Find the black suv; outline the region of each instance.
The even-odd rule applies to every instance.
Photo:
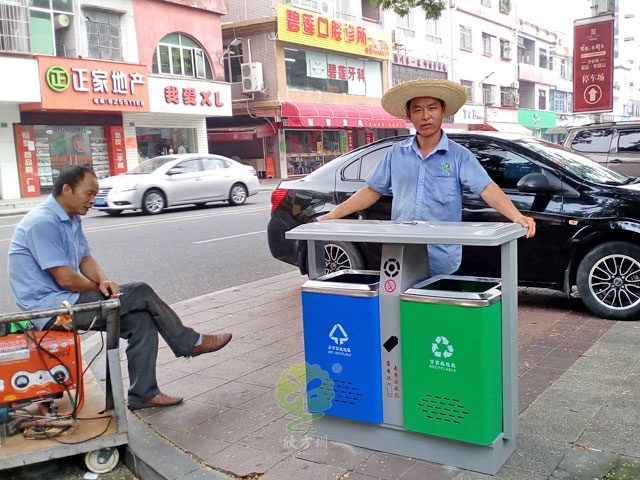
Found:
[[[520,239],[518,243],[519,285],[557,289],[568,293],[577,292],[587,307],[599,316],[615,319],[634,319],[640,317],[640,184],[636,178],[621,175],[564,148],[534,138],[511,135],[474,133],[470,134],[450,134],[449,138],[470,149],[477,157],[492,178],[506,193],[520,211],[535,218],[538,232],[533,239]],[[389,148],[406,137],[394,137],[370,144],[341,156],[302,179],[283,181],[272,194],[272,215],[268,225],[268,240],[271,253],[276,258],[299,267],[306,274],[306,242],[285,239],[285,232],[301,224],[314,221],[363,186],[365,177]],[[379,269],[380,245],[328,242],[325,246],[327,272],[342,269]],[[495,247],[464,247],[462,265],[458,273],[485,276],[499,276],[499,250]],[[463,191],[463,221],[493,222],[507,220],[469,191]],[[364,219],[390,219],[391,195],[384,195],[377,203],[352,217]]]
[[[563,144],[564,148],[569,148],[590,158],[617,172],[631,176],[640,176],[640,122],[628,122],[601,123],[572,128],[569,132]]]

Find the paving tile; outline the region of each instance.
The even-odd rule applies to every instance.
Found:
[[[546,438],[542,439],[520,433],[517,438],[515,451],[504,465],[510,468],[523,470],[547,476],[551,474],[562,460],[564,456],[571,446],[565,443],[551,441]]]
[[[555,385],[544,391],[532,404],[537,410],[568,414],[572,413],[589,418],[593,418],[598,412],[610,394],[595,391],[593,392],[581,392],[580,394],[556,388]]]
[[[234,409],[230,409],[196,426],[188,431],[194,435],[199,435],[216,439],[231,443],[234,443],[252,433],[272,422],[277,419],[270,416]]]
[[[178,431],[170,428],[163,428],[159,431],[162,435],[185,451],[196,456],[205,462],[211,465],[210,461],[213,456],[231,445],[231,443],[223,441],[198,433]]]
[[[318,463],[331,465],[353,471],[356,467],[364,462],[376,452],[372,450],[364,448],[331,441],[327,440],[326,437],[316,437],[309,434],[302,442],[302,447],[294,456],[298,458]]]
[[[166,427],[179,431],[187,431],[193,427],[206,421],[227,410],[228,407],[217,405],[206,404],[188,400],[183,403],[171,408],[159,408],[145,409],[151,414],[144,418],[155,428]]]
[[[230,473],[238,477],[243,477],[258,474],[262,474],[283,460],[284,456],[273,453],[255,449],[242,445],[234,444],[219,452],[210,458],[210,464],[216,468]]]
[[[455,480],[548,480],[548,476],[537,474],[532,472],[506,467],[502,467],[495,476],[486,475],[477,472],[463,471],[455,477]]]
[[[270,415],[274,417],[278,417],[286,415],[287,411],[281,408],[278,404],[278,400],[276,396],[276,389],[274,388],[250,400],[235,407],[242,410],[246,410],[267,415]]]
[[[199,402],[232,407],[242,404],[266,392],[269,388],[257,385],[253,385],[234,381],[230,381],[216,388],[211,389],[193,398]],[[202,377],[217,380],[209,377]]]
[[[240,377],[265,367],[264,364],[257,363],[236,359],[230,359],[200,371],[200,375],[208,376],[230,380],[234,380]]]
[[[238,378],[237,381],[249,384],[263,386],[263,387],[274,388],[277,384],[283,373],[291,367],[284,367],[275,365],[271,365]]]
[[[287,430],[288,420],[282,419],[277,419],[271,423],[240,439],[236,443],[254,448],[259,450],[263,450],[279,454],[286,457],[292,455],[305,445],[308,442],[303,442],[303,434],[299,432],[291,432]]]
[[[548,354],[552,349],[551,347],[535,345],[525,345],[519,349],[518,353],[518,357],[519,361],[533,365]]]
[[[591,373],[572,370],[567,370],[554,384],[555,387],[574,392],[588,392],[598,391],[604,393],[612,393],[614,389],[620,380],[619,378]]]
[[[300,353],[297,351],[293,351],[289,345],[279,344],[278,345],[258,346],[252,351],[248,352],[242,356],[243,360],[259,363],[262,363],[266,365],[276,363],[295,354]]]
[[[640,395],[637,391],[633,392],[622,386],[614,391],[608,398],[600,410],[594,418],[599,421],[609,421],[635,424],[640,426]]]
[[[415,464],[407,471],[398,478],[401,480],[448,480],[453,479],[456,475],[460,473],[459,469],[452,467],[419,460],[417,460]]]
[[[227,359],[216,352],[205,354],[195,357],[183,357],[177,358],[161,366],[165,368],[186,373],[197,373],[201,370],[225,361]]]
[[[541,437],[544,439],[559,442],[574,442],[582,433],[590,422],[590,419],[573,412],[551,412],[536,408],[533,405],[520,415],[520,430],[522,434],[537,437]]]
[[[184,397],[185,400],[193,398],[227,383],[227,380],[205,376],[206,375],[192,374],[191,375],[187,375],[182,378],[166,384],[162,387],[163,393],[170,395],[175,395]]]
[[[176,380],[183,378],[185,375],[185,373],[174,370],[171,370],[167,368],[157,368],[156,373],[156,377],[159,388],[166,384],[170,383]]]
[[[621,456],[613,453],[586,449],[579,447],[572,447],[550,478],[553,479],[606,479],[633,479],[640,478],[640,459],[625,456]]]
[[[599,421],[594,419],[589,424],[580,437],[577,442],[578,445],[594,448],[600,450],[618,453],[635,457],[640,457],[640,425],[625,423],[621,421]]]
[[[285,479],[306,480],[336,480],[341,478],[348,472],[344,469],[329,465],[323,465],[296,458],[287,458],[268,471],[260,480],[281,480]]]
[[[411,468],[416,462],[416,460],[408,457],[380,452],[376,452],[361,464],[357,467],[355,471],[376,477],[388,480],[393,480],[397,479]]]

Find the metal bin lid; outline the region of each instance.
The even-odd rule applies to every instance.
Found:
[[[307,280],[302,286],[302,291],[307,292],[348,296],[355,297],[373,297],[378,296],[380,272],[371,270],[340,270],[311,280]]]
[[[442,304],[471,307],[487,307],[501,299],[501,280],[493,278],[449,275],[438,275],[416,284],[399,295],[401,300],[413,302],[435,304]]]

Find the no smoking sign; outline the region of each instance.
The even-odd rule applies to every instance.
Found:
[[[389,279],[385,282],[384,287],[386,292],[391,293],[395,291],[396,289],[396,283],[394,280],[390,279]]]

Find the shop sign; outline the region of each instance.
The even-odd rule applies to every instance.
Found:
[[[231,87],[228,83],[158,77],[152,76],[149,80],[150,102],[150,111],[160,113],[174,113],[213,116],[232,116]]]
[[[518,109],[518,123],[523,126],[535,128],[546,128],[556,126],[556,113],[554,112],[536,110],[522,109]]]
[[[365,131],[365,144],[368,144],[373,142],[374,140],[374,136],[372,131]]]
[[[110,127],[104,127],[104,131],[107,142],[108,151],[109,153],[110,175],[118,175],[127,171],[126,158],[126,150],[124,132],[124,128],[120,126],[114,126]]]
[[[490,122],[513,123],[518,123],[518,110],[511,108],[487,107],[486,114],[486,121]]]
[[[278,24],[278,36],[279,40],[347,53],[385,59],[391,59],[391,35],[381,30],[331,17],[315,12],[296,8],[279,3],[277,12]]]
[[[610,111],[613,109],[613,80],[614,18],[611,14],[597,17],[578,20],[574,21],[574,70],[573,93],[573,113],[586,113]]]
[[[146,67],[139,65],[66,58],[38,56],[38,60],[42,98],[40,103],[21,105],[21,110],[63,110],[149,112]]]
[[[393,54],[393,63],[411,67],[434,71],[443,72],[448,72],[448,67],[446,63],[445,63],[418,58],[400,54]]]
[[[16,142],[18,161],[18,167],[21,195],[22,198],[40,196],[40,188],[35,143],[35,134],[33,126],[25,126],[14,123],[14,133]]]
[[[458,112],[454,115],[453,119],[453,123],[460,124],[480,124],[484,123],[485,119],[485,107],[477,105],[463,105]]]

